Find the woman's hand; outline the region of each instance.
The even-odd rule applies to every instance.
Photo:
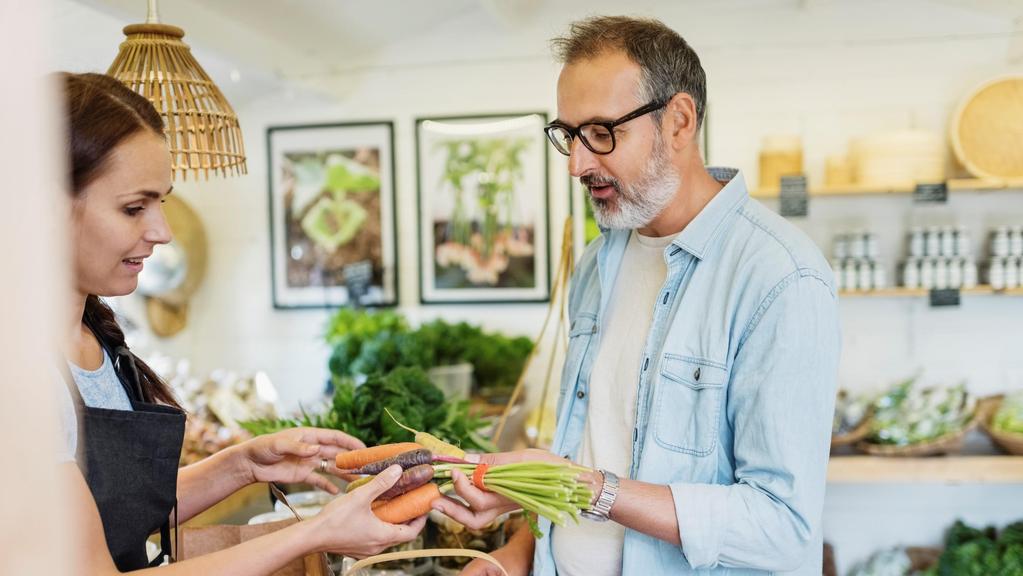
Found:
[[[471,529],[481,529],[502,514],[520,508],[518,504],[495,493],[480,490],[460,470],[452,470],[452,478],[456,492],[468,505],[448,497],[434,501],[433,508]],[[543,461],[559,463],[568,463],[568,461],[545,451],[533,449],[519,451],[478,455],[470,454],[465,457],[470,461],[484,463],[492,466],[527,461]]]
[[[337,453],[366,447],[361,441],[340,431],[315,428],[294,428],[254,438],[239,445],[240,465],[249,482],[304,482],[336,495],[340,489],[326,478],[316,473],[320,471],[334,475],[339,475],[334,463]],[[322,471],[320,461],[326,461]]]
[[[386,523],[378,519],[371,509],[371,502],[394,484],[402,473],[401,467],[394,465],[379,474],[367,484],[352,492],[339,497],[323,508],[321,512],[309,521],[317,551],[326,551],[356,558],[362,558],[376,554],[389,547],[415,539],[426,523],[426,514],[406,524],[397,525]]]

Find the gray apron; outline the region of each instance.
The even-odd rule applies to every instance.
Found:
[[[87,407],[65,366],[65,379],[75,404],[78,423],[78,445],[76,458],[99,510],[109,551],[118,569],[123,572],[159,565],[165,556],[171,556],[170,533],[170,517],[172,510],[176,513],[176,483],[185,422],[184,413],[176,408],[144,402],[132,355],[125,346],[114,350],[100,342],[114,363],[117,374],[131,401],[132,411]],[[161,534],[161,555],[150,564],[146,550],[146,539],[158,529]]]

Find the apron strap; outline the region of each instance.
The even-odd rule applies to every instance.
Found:
[[[169,563],[174,563],[176,559],[175,555],[178,550],[178,535],[179,531],[178,518],[178,507],[176,501],[173,511],[174,521],[174,532],[175,530],[173,549],[171,544],[170,529],[170,518],[160,527],[161,549],[160,554],[147,565],[150,567],[155,567],[163,564],[165,557]]]

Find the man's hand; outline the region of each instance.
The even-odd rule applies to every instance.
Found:
[[[528,526],[523,526],[511,537],[506,545],[490,553],[505,569],[509,576],[527,576],[531,570],[535,541],[529,531]],[[460,572],[459,576],[503,576],[499,569],[491,562],[481,559],[474,559]]]
[[[467,504],[448,497],[436,500],[433,505],[434,509],[439,511],[456,521],[472,529],[480,529],[489,524],[500,515],[519,508],[519,505],[497,494],[478,489],[461,471],[452,470],[452,478],[456,492]],[[567,464],[569,461],[542,450],[529,449],[519,451],[488,454],[470,454],[466,456],[467,460],[493,466],[528,461],[543,461]]]

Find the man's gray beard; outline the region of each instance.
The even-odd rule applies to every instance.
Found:
[[[680,183],[679,175],[670,165],[662,143],[658,138],[652,156],[648,162],[639,181],[632,185],[619,184],[616,188],[618,194],[612,199],[613,205],[609,202],[599,202],[591,196],[590,201],[593,208],[595,218],[600,226],[611,229],[638,229],[647,225],[657,217],[670,202],[675,195]]]

